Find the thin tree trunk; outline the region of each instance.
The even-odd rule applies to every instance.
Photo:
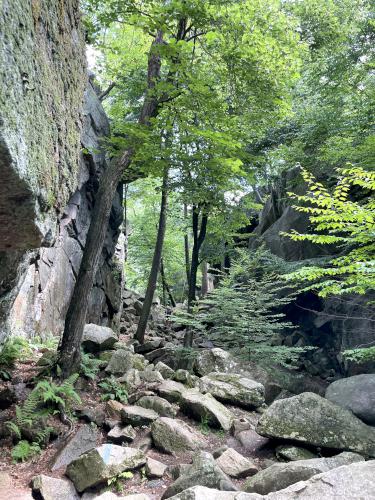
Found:
[[[205,261],[203,261],[201,265],[202,273],[202,280],[201,291],[201,295],[203,298],[207,294],[209,290],[208,275],[208,263]]]
[[[163,179],[161,204],[158,229],[157,237],[150,274],[142,309],[135,337],[143,345],[147,325],[157,284],[158,273],[160,266],[165,233],[167,216],[168,194],[168,168],[165,168]]]
[[[190,281],[190,259],[189,255],[190,253],[188,232],[186,231],[185,235],[184,236],[184,241],[185,261],[186,274],[187,280],[188,285]],[[188,211],[187,206],[188,205],[184,204],[184,218],[186,222],[188,215]]]
[[[193,235],[193,245],[191,261],[190,274],[188,298],[188,312],[191,312],[192,307],[196,299],[197,272],[199,267],[199,256],[200,250],[206,236],[207,228],[208,216],[206,212],[202,213],[200,228],[199,227],[199,218],[200,208],[193,207],[192,219]],[[184,339],[184,347],[191,348],[193,341],[193,333],[191,328],[187,328]]]
[[[89,297],[93,284],[105,239],[111,209],[115,193],[124,172],[130,165],[135,149],[129,149],[123,153],[121,157],[112,161],[104,172],[100,180],[100,184],[95,201],[92,217],[78,275],[70,302],[66,317],[64,331],[60,344],[58,362],[61,372],[61,376],[65,378],[77,371],[80,361],[80,347],[87,313]],[[155,37],[149,53],[148,64],[148,91],[140,114],[139,123],[143,125],[149,125],[151,118],[156,116],[158,112],[158,101],[153,93],[156,83],[160,76],[161,62],[158,47],[163,44],[163,36],[160,30]]]
[[[172,307],[176,307],[176,303],[168,283],[166,278],[163,258],[161,258],[160,271],[161,276],[163,285],[163,290],[165,290],[168,294],[169,299],[172,306]],[[165,305],[167,305],[166,301],[165,300]]]

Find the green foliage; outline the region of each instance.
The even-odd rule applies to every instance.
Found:
[[[20,337],[9,337],[0,348],[0,377],[6,379],[6,380],[10,379],[9,369],[14,368],[16,361],[24,359],[25,355],[29,353],[30,351],[28,343],[24,338]]]
[[[322,298],[333,294],[356,293],[363,294],[375,288],[375,199],[367,195],[375,190],[375,173],[366,171],[358,167],[351,167],[340,171],[341,177],[332,193],[319,182],[307,171],[303,169],[302,174],[308,187],[307,195],[289,195],[299,203],[294,209],[308,214],[313,230],[312,234],[304,234],[294,231],[286,235],[294,241],[309,241],[319,244],[333,244],[341,248],[341,255],[332,259],[327,266],[323,267],[314,266],[302,268],[284,277],[288,281],[311,283],[304,289],[314,289]],[[350,198],[350,194],[354,187],[363,191],[358,202]]]
[[[135,476],[132,472],[128,471],[123,471],[125,472],[120,473],[113,477],[107,480],[107,485],[110,486],[114,486],[117,492],[121,493],[124,489],[124,485],[122,484],[122,480],[127,480],[131,479]]]
[[[102,389],[102,394],[101,398],[105,401],[110,400],[115,400],[123,403],[127,403],[128,393],[124,384],[120,384],[112,375],[110,378],[106,378],[101,382],[97,385]]]
[[[74,374],[59,385],[47,380],[40,381],[27,398],[22,406],[16,406],[15,413],[15,419],[6,423],[14,438],[20,442],[14,448],[12,452],[13,459],[23,461],[32,457],[36,452],[40,451],[40,446],[47,443],[51,432],[53,429],[45,424],[45,418],[49,415],[53,415],[62,411],[69,413],[71,404],[75,401],[79,403],[82,402],[74,389],[74,384],[79,375]],[[28,440],[23,439],[25,431],[28,435],[31,431],[34,436],[34,441],[30,443]]]
[[[366,348],[360,348],[347,350],[343,352],[343,355],[346,360],[354,362],[358,364],[363,364],[369,362],[373,362],[375,359],[375,347],[368,347]]]
[[[99,372],[102,361],[97,359],[92,355],[88,353],[81,352],[81,358],[80,373],[85,377],[89,379],[94,380]]]
[[[42,349],[56,350],[58,345],[59,338],[50,332],[45,334],[32,337],[28,342],[30,349],[38,351]]]
[[[17,445],[13,447],[11,454],[14,463],[23,462],[30,460],[41,452],[40,446],[36,443],[31,443],[26,440],[22,440],[17,443]]]

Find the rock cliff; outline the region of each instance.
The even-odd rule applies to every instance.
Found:
[[[92,86],[87,77],[84,39],[81,27],[78,0],[60,0],[20,2],[4,0],[0,17],[0,109],[0,341],[9,333],[32,335],[45,332],[57,334],[62,331],[65,315],[78,270],[100,175],[105,168],[107,160],[100,140],[109,133],[109,122]],[[101,264],[90,298],[89,322],[112,324],[120,307],[120,293],[116,293],[120,285],[121,273],[112,261],[122,219],[121,196],[119,191],[113,207]]]

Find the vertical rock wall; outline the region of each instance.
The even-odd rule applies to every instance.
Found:
[[[109,123],[102,107],[86,75],[85,45],[81,27],[78,0],[3,0],[0,15],[0,341],[10,333],[28,335],[47,332],[58,334],[62,332],[65,315],[81,259],[99,178],[106,165],[106,157],[100,141],[109,131]],[[115,200],[100,268],[90,298],[91,305],[88,320],[99,323],[114,323],[120,304],[118,289],[121,273],[112,261],[122,219],[121,194]]]

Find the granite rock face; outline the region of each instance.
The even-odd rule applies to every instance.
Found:
[[[39,0],[27,2],[3,0],[0,15],[0,282],[0,342],[11,333],[21,335],[42,334],[46,332],[61,333],[64,319],[79,267],[100,176],[108,163],[100,142],[109,132],[109,122],[86,73],[85,46],[77,0],[43,2]],[[116,324],[121,306],[121,274],[113,260],[122,219],[121,195],[119,190],[113,205],[107,236],[94,286],[90,296],[87,322],[112,326]]]

